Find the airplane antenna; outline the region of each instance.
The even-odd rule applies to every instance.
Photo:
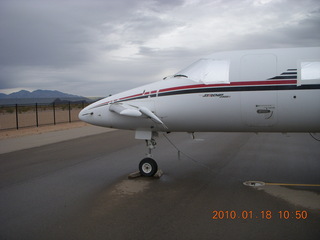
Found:
[[[178,152],[178,157],[180,161],[180,156],[181,154],[188,158],[188,159],[204,168],[205,168],[211,172],[215,172],[214,171],[212,168],[205,164],[198,161],[182,151],[171,141],[165,133],[163,133],[163,135],[168,141]]]
[[[180,158],[180,154],[181,152],[179,148],[167,137],[165,133],[163,133],[163,135],[168,141],[178,152],[178,159],[181,160]]]

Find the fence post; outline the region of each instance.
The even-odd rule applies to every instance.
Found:
[[[71,123],[71,104],[70,100],[68,104],[69,112],[69,123]]]
[[[56,121],[55,108],[55,102],[53,102],[53,113],[54,121],[54,125],[56,125]]]
[[[38,105],[36,102],[35,106],[36,110],[36,126],[38,127],[39,126],[38,117]]]
[[[19,129],[19,125],[18,120],[19,120],[18,117],[18,104],[15,104],[16,112],[16,129]]]

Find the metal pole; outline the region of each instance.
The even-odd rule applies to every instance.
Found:
[[[69,106],[68,104],[69,110],[69,123],[71,123],[71,103],[69,100]]]
[[[56,121],[55,108],[55,102],[53,102],[53,113],[54,121],[54,125],[56,125]]]
[[[39,126],[38,117],[38,105],[36,102],[35,106],[36,110],[36,126],[38,127]]]
[[[19,129],[19,125],[18,120],[19,122],[18,115],[18,104],[15,105],[16,111],[16,129]]]

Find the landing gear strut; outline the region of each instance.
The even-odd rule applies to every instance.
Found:
[[[146,140],[147,148],[148,146],[148,151],[147,158],[145,158],[140,162],[139,166],[139,170],[142,176],[151,177],[155,175],[158,170],[158,166],[155,160],[151,158],[152,156],[151,152],[155,147],[156,143],[157,142],[153,139],[149,140]]]

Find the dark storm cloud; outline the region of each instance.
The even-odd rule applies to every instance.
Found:
[[[309,17],[307,19],[303,20],[296,25],[285,29],[280,30],[284,38],[290,39],[294,44],[301,46],[320,46],[320,6],[318,9],[313,11],[309,13]]]
[[[0,0],[0,89],[26,88],[33,89],[56,89],[76,94],[89,95],[107,95],[109,91],[113,93],[146,83],[158,80],[167,75],[171,74],[200,57],[216,51],[238,49],[280,47],[311,46],[320,45],[319,4],[318,0],[306,0],[302,1],[292,0],[247,0],[241,1],[201,0],[80,0]]]
[[[270,31],[261,32],[261,33],[250,34],[237,38],[232,48],[237,49],[241,48],[244,49],[267,48],[295,47],[316,47],[320,46],[320,32],[316,29],[320,29],[320,7],[318,10],[314,10],[307,13],[308,17],[292,24],[292,25],[275,28]]]
[[[133,1],[41,1],[32,0],[30,1],[20,1],[15,0],[0,2],[0,30],[1,34],[0,43],[0,65],[36,65],[65,66],[73,65],[90,60],[91,54],[91,49],[98,40],[96,34],[103,30],[101,27],[105,22],[110,22],[120,19],[122,15],[127,15],[130,8],[136,5]],[[110,44],[111,48],[115,44]]]
[[[11,79],[11,71],[8,71],[8,69],[1,67],[0,68],[0,89],[8,89],[16,87],[14,79]]]
[[[53,9],[48,5],[44,5],[40,3],[33,5],[28,2],[20,2],[1,9],[0,26],[1,36],[0,45],[1,50],[0,61],[0,65],[53,65],[53,66],[77,63],[87,57],[85,52],[81,51],[81,43],[85,38],[80,30],[75,26],[70,25],[67,18],[64,18],[64,14]]]

